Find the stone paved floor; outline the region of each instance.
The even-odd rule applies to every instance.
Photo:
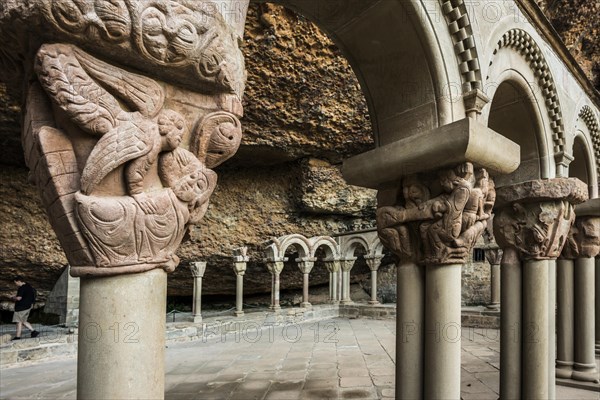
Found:
[[[259,332],[256,325],[245,326],[238,335],[221,336],[218,332],[208,336],[205,341],[168,345],[167,354],[166,399],[276,399],[377,399],[394,398],[394,370],[395,324],[394,320],[334,319],[283,327],[268,327]],[[36,398],[41,399],[75,399],[76,362],[72,359],[0,370],[0,399]],[[497,330],[465,329],[463,333],[462,392],[464,399],[498,399],[498,375],[499,339]],[[599,393],[561,387],[557,387],[557,398],[562,399],[599,399]]]

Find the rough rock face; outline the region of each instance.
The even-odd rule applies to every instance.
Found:
[[[541,6],[544,12],[571,52],[595,86],[598,91],[600,88],[600,3],[596,1],[578,0],[552,0],[542,2]]]

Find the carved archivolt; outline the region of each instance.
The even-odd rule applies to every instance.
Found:
[[[477,89],[482,90],[482,78],[480,68],[478,52],[476,46],[471,23],[464,0],[441,0],[442,11],[445,17],[452,38],[459,63],[459,69],[462,76],[463,84],[463,91],[468,92]]]
[[[512,29],[504,34],[497,44],[493,53],[494,57],[502,48],[511,48],[517,51],[520,55],[524,57],[529,64],[537,80],[540,91],[544,98],[549,120],[553,134],[554,154],[562,154],[565,150],[565,144],[564,123],[557,89],[549,67],[541,50],[532,37],[525,31],[521,29]],[[494,58],[490,62],[490,68],[494,62]]]
[[[600,129],[598,121],[593,111],[590,107],[586,105],[581,110],[578,115],[584,122],[588,128],[591,138],[593,145],[594,155],[599,178],[600,176]]]

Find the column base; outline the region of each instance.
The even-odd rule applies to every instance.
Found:
[[[340,303],[340,301],[338,300],[331,300],[330,303],[334,305],[339,305]]]
[[[203,319],[201,315],[194,315],[193,317],[192,315],[193,323],[202,323]]]
[[[237,317],[241,317],[245,315],[244,311],[235,311],[234,314]]]
[[[572,378],[573,370],[573,362],[568,362],[556,360],[556,376],[557,378],[566,379],[570,379]]]
[[[596,342],[595,347],[595,353],[598,355],[600,355],[600,342]]]
[[[275,312],[277,312],[281,311],[281,307],[278,305],[273,306],[273,305],[269,307],[269,309]]]
[[[583,364],[575,363],[573,373],[571,378],[578,381],[589,382],[600,383],[599,375],[595,364]]]
[[[489,304],[485,307],[488,309],[496,311],[500,310],[500,303],[492,303],[490,304]]]
[[[303,308],[312,308],[312,304],[308,302],[303,302],[299,305]]]
[[[374,301],[372,300],[368,302],[368,304],[373,305],[377,305],[382,304],[378,301],[376,300]]]
[[[341,300],[340,303],[342,305],[347,305],[355,303],[351,300]]]

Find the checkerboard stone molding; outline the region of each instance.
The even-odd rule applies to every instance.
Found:
[[[554,153],[558,156],[565,153],[565,132],[562,112],[556,86],[548,64],[540,48],[532,37],[526,31],[517,28],[507,31],[498,42],[493,52],[493,56],[489,65],[492,66],[496,56],[499,51],[504,48],[511,48],[518,52],[521,56],[525,58],[533,72],[539,86],[539,91],[544,98],[553,135]]]
[[[596,162],[597,172],[600,177],[600,129],[598,120],[591,107],[586,105],[582,107],[578,115],[582,119],[586,125],[589,131],[591,138],[593,146],[594,156]]]
[[[459,69],[462,77],[463,91],[465,93],[478,89],[482,90],[482,80],[478,52],[476,46],[471,22],[468,14],[466,5],[463,0],[440,0],[442,11],[445,17],[454,44],[454,48],[459,62]]]

